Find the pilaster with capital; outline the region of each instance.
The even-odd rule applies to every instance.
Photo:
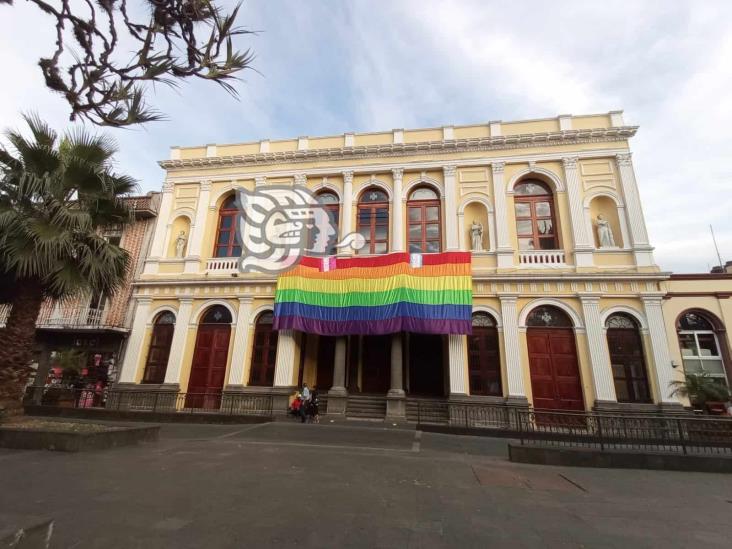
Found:
[[[449,379],[450,395],[468,395],[468,390],[466,344],[466,336],[459,334],[448,334],[448,341]]]
[[[178,313],[176,319],[167,368],[165,378],[165,384],[181,384],[180,376],[182,371],[184,354],[189,334],[189,331],[195,331],[195,326],[190,326],[193,301],[192,297],[180,297],[179,302]]]
[[[642,209],[639,192],[633,166],[631,153],[623,153],[616,156],[621,185],[624,196],[632,246],[636,257],[636,261],[639,266],[653,265],[652,249],[650,245],[646,226]]]
[[[163,187],[161,200],[150,250],[149,257],[145,263],[145,274],[157,274],[157,261],[165,256],[165,243],[168,236],[168,225],[173,221],[170,219],[174,198],[174,185],[170,182],[166,181]]]
[[[307,175],[304,173],[298,173],[294,175],[294,184],[297,185],[302,186],[306,186],[307,182]]]
[[[343,200],[341,218],[341,228],[342,232],[340,236],[340,241],[352,232],[353,208],[353,171],[349,171],[342,172],[343,178]],[[350,254],[353,250],[349,247],[339,249],[339,253]]]
[[[447,251],[457,250],[460,248],[458,235],[456,195],[456,172],[457,170],[455,165],[447,165],[443,167],[445,202],[445,217],[446,247]]]
[[[207,216],[209,209],[211,182],[206,180],[202,180],[199,186],[199,194],[196,207],[195,221],[191,224],[190,231],[187,256],[185,259],[185,267],[184,272],[189,273],[198,273],[200,266],[201,253]]]
[[[580,180],[578,172],[578,157],[566,157],[562,159],[567,189],[567,197],[569,202],[571,223],[574,245],[575,263],[577,267],[585,267],[592,266],[593,262],[593,247],[591,237],[584,220],[584,210],[582,200],[580,193]]]
[[[518,323],[517,300],[517,296],[499,296],[501,307],[501,313],[503,321],[503,333],[506,362],[508,393],[508,398],[526,399],[526,393],[521,362],[519,331]]]
[[[405,250],[404,243],[404,235],[405,229],[403,217],[402,185],[403,181],[403,168],[396,168],[392,170],[393,182],[392,205],[392,224],[391,231],[392,251],[397,252],[402,252]]]
[[[603,402],[616,402],[617,400],[607,344],[606,336],[602,324],[599,307],[599,297],[589,296],[581,296],[580,300],[582,305],[584,320],[590,354],[591,367],[593,378],[596,401]]]
[[[496,246],[498,265],[499,268],[512,268],[514,263],[513,250],[510,240],[508,225],[508,214],[506,190],[504,180],[504,176],[505,162],[494,162],[492,165],[492,175],[495,213],[496,237]]]
[[[249,296],[239,298],[239,304],[233,342],[232,355],[228,381],[228,386],[240,386],[245,385],[244,377],[246,353],[249,347],[248,339],[249,329],[249,318],[251,313],[253,298]]]
[[[136,379],[137,369],[142,358],[143,352],[142,345],[145,337],[152,299],[145,297],[138,297],[137,301],[132,329],[127,344],[123,363],[119,378],[119,383],[134,383]]]
[[[674,378],[673,371],[662,309],[662,299],[660,296],[642,297],[651,343],[651,349],[653,357],[658,389],[658,404],[679,404],[675,397],[670,396],[671,390],[670,385]]]

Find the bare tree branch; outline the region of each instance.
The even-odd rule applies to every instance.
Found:
[[[232,39],[240,35],[253,33],[235,25],[241,3],[229,13],[225,13],[211,0],[138,0],[148,9],[145,21],[130,16],[127,0],[89,0],[77,1],[67,0],[26,0],[55,19],[55,48],[50,56],[41,58],[39,64],[48,88],[63,95],[71,107],[70,120],[84,118],[97,125],[123,127],[162,119],[163,115],[147,106],[145,99],[148,84],[158,82],[175,87],[180,80],[198,78],[215,82],[236,98],[238,94],[232,82],[240,71],[251,67],[253,55],[250,49],[242,52],[234,50]],[[133,55],[121,63],[119,57],[128,54],[130,42],[133,46]],[[13,0],[0,0],[0,4],[13,4]]]

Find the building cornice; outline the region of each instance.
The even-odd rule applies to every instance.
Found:
[[[353,160],[365,158],[380,158],[473,152],[526,148],[538,146],[550,146],[573,145],[608,142],[632,138],[636,133],[639,126],[622,126],[620,127],[543,132],[526,134],[408,143],[397,143],[374,145],[284,151],[278,152],[262,152],[253,154],[165,160],[158,162],[160,166],[167,170],[190,168],[241,167],[269,165],[289,163],[336,160]]]

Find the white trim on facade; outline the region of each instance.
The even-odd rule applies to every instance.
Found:
[[[584,329],[584,323],[579,313],[565,303],[558,299],[552,298],[538,298],[529,302],[522,308],[518,318],[518,326],[523,329],[527,328],[526,324],[526,320],[530,312],[537,307],[544,305],[554,306],[564,311],[569,316],[573,323],[575,329]]]
[[[237,323],[237,312],[227,301],[220,299],[212,299],[201,302],[193,315],[192,315],[191,325],[200,325],[200,319],[204,312],[209,308],[216,305],[221,305],[228,309],[231,314],[232,318],[231,324],[234,325]]]

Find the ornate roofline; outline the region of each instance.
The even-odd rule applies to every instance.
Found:
[[[348,160],[371,157],[391,157],[409,155],[426,155],[526,148],[539,145],[550,146],[604,142],[632,138],[636,133],[639,126],[622,126],[609,128],[555,131],[526,134],[408,143],[396,143],[388,144],[270,152],[242,155],[220,156],[159,161],[159,165],[166,170],[194,167],[222,167],[260,165],[327,160]]]

